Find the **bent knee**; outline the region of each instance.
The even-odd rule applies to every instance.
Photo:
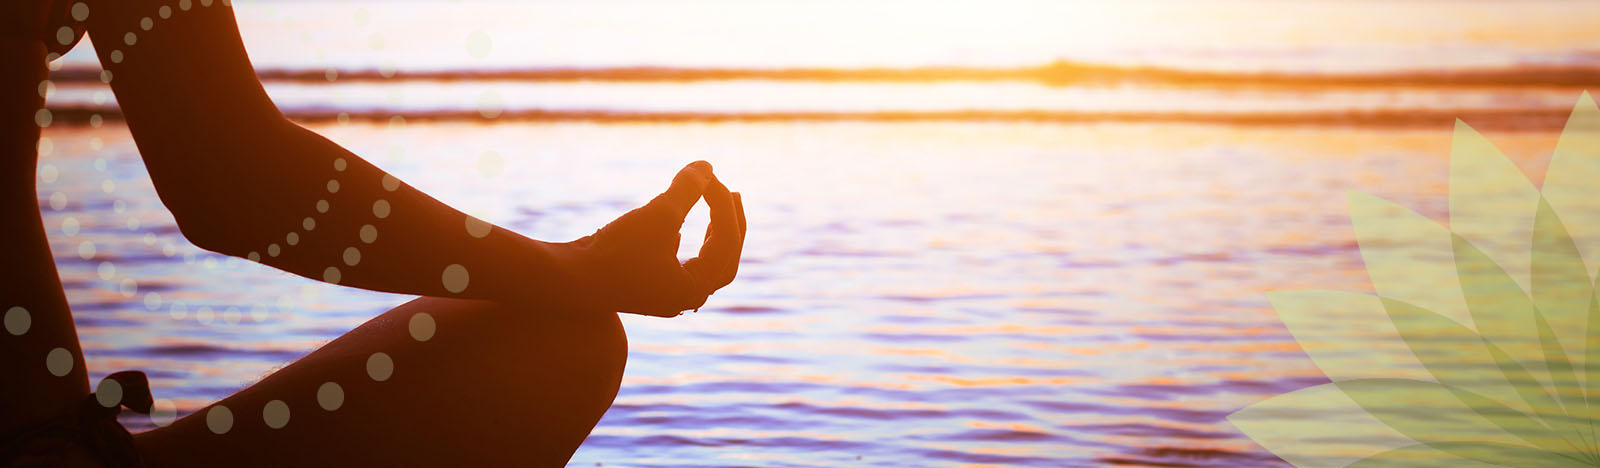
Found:
[[[560,383],[586,389],[582,396],[602,397],[607,407],[620,384],[628,353],[627,337],[617,314],[593,312],[561,312],[530,309],[526,307],[488,303],[490,308],[482,313],[474,327],[485,330],[475,338],[489,339],[501,344],[500,357],[521,365],[506,366],[508,371],[554,384]]]

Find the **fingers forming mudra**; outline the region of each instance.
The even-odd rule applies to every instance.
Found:
[[[731,191],[716,178],[709,163],[697,160],[679,171],[666,191],[644,206],[626,213],[592,235],[576,241],[585,251],[580,269],[596,284],[597,306],[608,310],[665,317],[675,316],[686,310],[700,308],[711,294],[730,283],[736,277],[746,231],[741,196]],[[697,256],[680,264],[676,258],[684,218],[702,197],[710,207],[710,221],[705,234],[705,240]]]

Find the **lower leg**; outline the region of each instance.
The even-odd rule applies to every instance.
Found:
[[[141,434],[135,439],[150,466],[212,466],[250,464],[266,466],[347,465],[489,465],[556,466],[564,464],[609,407],[618,389],[627,352],[626,339],[615,313],[573,313],[521,310],[490,302],[423,297],[385,313],[248,388],[161,429]],[[289,418],[279,429],[268,425],[280,421],[285,407]],[[230,423],[223,434],[215,434],[225,418]]]

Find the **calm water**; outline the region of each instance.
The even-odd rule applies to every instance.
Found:
[[[720,175],[746,192],[751,234],[741,278],[695,315],[672,320],[627,317],[633,352],[617,403],[573,461],[574,466],[841,465],[903,466],[1148,464],[1271,465],[1272,459],[1222,421],[1228,412],[1263,398],[1320,381],[1260,295],[1267,290],[1302,287],[1367,289],[1341,203],[1344,188],[1364,188],[1436,214],[1442,207],[1448,136],[1445,131],[1278,130],[1197,126],[837,123],[829,124],[408,126],[404,129],[352,125],[317,128],[418,187],[503,225],[546,239],[578,236],[651,195],[684,159],[716,160]],[[47,224],[95,378],[121,368],[144,368],[154,376],[155,393],[186,412],[203,406],[407,298],[339,288],[199,251],[182,239],[157,201],[123,128],[49,130],[53,151],[41,161],[60,169],[60,180],[39,187]],[[1528,165],[1542,165],[1537,148],[1553,144],[1552,134],[1491,134]],[[200,305],[217,312],[209,324],[195,317]],[[74,236],[59,228],[70,217],[82,226]],[[171,314],[177,300],[191,312],[180,319]],[[96,245],[93,258],[79,257],[84,242]],[[52,196],[66,198],[62,209],[48,208]]]
[[[1450,126],[1239,126],[1172,123],[882,122],[856,120],[677,124],[420,120],[388,122],[390,116],[453,110],[679,112],[1035,110],[1182,113],[1570,110],[1576,88],[1518,87],[1225,90],[1121,85],[1051,87],[1031,83],[583,82],[334,82],[268,82],[286,112],[347,112],[352,122],[320,121],[309,125],[408,182],[469,213],[541,239],[564,240],[583,235],[657,193],[684,162],[706,158],[745,199],[750,231],[740,278],[695,314],[671,320],[626,316],[632,354],[617,402],[572,461],[572,466],[1281,466],[1222,419],[1241,406],[1324,381],[1266,304],[1263,292],[1299,288],[1370,290],[1344,210],[1344,190],[1362,189],[1443,218]],[[1539,64],[1593,65],[1590,3],[1542,3],[1510,16],[1501,4],[1208,3],[1128,2],[1083,10],[1048,1],[924,8],[910,3],[790,3],[762,9],[743,2],[352,3],[240,1],[241,26],[259,67],[274,70],[472,70],[542,66],[780,67],[785,66],[1034,65],[1058,59],[1240,70],[1383,71]],[[113,119],[100,126],[62,124],[44,130],[39,198],[93,378],[128,367],[149,371],[155,392],[186,414],[253,381],[409,297],[339,288],[198,250],[182,238],[157,198],[125,127]],[[1529,173],[1540,174],[1556,138],[1547,126],[1486,133]],[[98,84],[67,80],[57,86],[52,104],[108,110],[115,102]],[[93,59],[76,51],[63,66],[83,67]],[[704,228],[704,211],[696,210],[685,232]],[[472,41],[479,31],[493,40],[487,54]]]

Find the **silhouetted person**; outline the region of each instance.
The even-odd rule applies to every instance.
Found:
[[[616,311],[670,317],[698,306],[736,275],[745,230],[741,200],[719,182],[706,162],[693,162],[677,174],[666,192],[583,239],[562,243],[538,241],[477,221],[409,186],[318,135],[285,119],[264,92],[246,55],[229,5],[222,0],[15,0],[0,8],[0,221],[0,309],[24,308],[30,324],[22,334],[0,333],[0,463],[175,466],[479,465],[563,465],[611,404],[619,384],[628,348]],[[130,438],[89,393],[89,386],[73,323],[45,236],[34,184],[47,55],[64,53],[84,30],[95,39],[97,53],[160,198],[173,214],[184,236],[201,248],[262,263],[308,278],[352,287],[423,296],[375,318],[257,383],[185,418]],[[711,222],[699,257],[680,264],[675,257],[683,218],[702,197],[710,207]],[[381,382],[368,374],[368,361],[381,352],[393,361],[393,373]],[[148,407],[137,390],[138,379],[127,379],[123,406]]]

